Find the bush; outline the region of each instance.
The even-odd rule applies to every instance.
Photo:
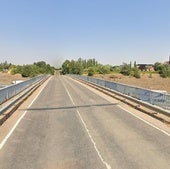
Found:
[[[131,73],[131,69],[130,65],[126,64],[124,64],[121,68],[120,73],[126,76],[129,76]]]
[[[161,77],[165,78],[170,77],[170,65],[163,65],[160,70],[159,73]]]
[[[93,76],[95,73],[95,68],[93,67],[89,67],[88,70],[88,76]]]
[[[134,71],[134,77],[136,78],[140,78],[141,76],[140,77],[140,72],[138,71]]]
[[[140,78],[141,76],[140,77],[140,72],[138,68],[136,67],[135,67],[131,70],[134,72],[133,75],[135,78]]]
[[[97,69],[100,75],[101,74],[109,74],[111,69],[111,66],[110,65],[106,65],[102,66],[104,65],[99,65],[97,68]]]

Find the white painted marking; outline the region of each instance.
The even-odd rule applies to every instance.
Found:
[[[76,106],[68,90],[66,86],[63,84],[66,91],[69,96],[70,99],[73,105]]]
[[[77,112],[85,128],[86,132],[87,132],[90,139],[93,144],[96,151],[99,157],[102,162],[106,167],[107,169],[111,169],[111,167],[103,158],[100,152],[97,147],[95,142],[90,133],[89,128],[88,130],[87,126],[82,117],[80,114],[80,113],[77,109]]]
[[[91,134],[90,133],[89,129],[88,128],[81,115],[78,109],[76,110],[81,121],[90,139],[93,144],[94,147],[97,153],[97,154],[99,157],[101,161],[106,167],[107,169],[111,169],[111,167],[103,158],[100,152],[97,147],[95,142]],[[69,91],[63,82],[62,83],[71,101],[74,106],[76,106],[74,102],[72,97],[71,96],[71,95]]]
[[[165,134],[165,135],[170,136],[170,133],[166,132],[166,131],[161,129],[158,127],[143,119],[129,111],[122,107],[123,106],[117,105],[118,106],[122,109],[124,110],[135,117],[139,119],[145,123],[158,130]],[[79,83],[79,84],[83,85],[80,83]],[[72,78],[72,80],[73,80],[73,79]]]
[[[139,119],[145,123],[156,129],[160,131],[168,136],[170,136],[170,133],[167,132],[154,125],[147,121],[136,115],[122,107],[123,106],[118,105],[118,107],[119,107],[133,116]]]
[[[26,114],[27,113],[27,109],[17,121],[15,124],[6,136],[0,144],[0,151],[2,149],[5,144],[12,134],[20,122]],[[46,87],[47,83],[46,84],[41,90],[40,90],[38,94],[33,100],[28,107],[29,108],[34,102],[38,97],[45,87]],[[51,78],[48,80],[49,81]]]

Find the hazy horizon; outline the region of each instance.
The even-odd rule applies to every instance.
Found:
[[[72,59],[76,60],[79,58],[87,59],[94,58],[100,63],[104,64],[119,65],[123,63],[129,63],[130,61],[140,63],[148,63],[163,62],[169,60],[170,46],[170,9],[169,11],[170,1],[166,0],[145,0],[141,1],[131,0],[122,0],[118,1],[112,0],[88,0],[84,1],[74,0],[70,1],[66,0],[61,1],[57,0],[34,0],[27,1],[17,0],[1,1],[0,12],[1,25],[0,30],[0,62],[4,62],[5,60],[14,64],[30,64],[39,61],[44,61],[54,66],[58,66],[67,59],[71,60]]]

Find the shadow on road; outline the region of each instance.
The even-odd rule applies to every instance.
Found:
[[[117,105],[117,103],[113,104],[114,103],[110,104],[96,104],[84,105],[70,106],[56,107],[43,107],[31,108],[25,109],[23,110],[32,111],[37,111],[41,110],[42,111],[51,110],[55,110],[70,109],[84,108],[93,107],[102,107],[113,106]]]

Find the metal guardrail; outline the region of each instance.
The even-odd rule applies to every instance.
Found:
[[[166,110],[170,110],[170,94],[168,94],[164,92],[158,92],[146,89],[135,87],[118,83],[103,80],[87,76],[73,75],[68,75],[70,76],[82,80],[93,83],[111,90],[113,90],[122,94],[129,96],[138,100],[140,100],[147,103],[157,106]]]
[[[0,104],[1,104],[13,97],[21,92],[30,86],[36,83],[37,82],[42,80],[48,77],[48,75],[40,75],[42,76],[38,76],[26,81],[16,84],[0,89]]]

